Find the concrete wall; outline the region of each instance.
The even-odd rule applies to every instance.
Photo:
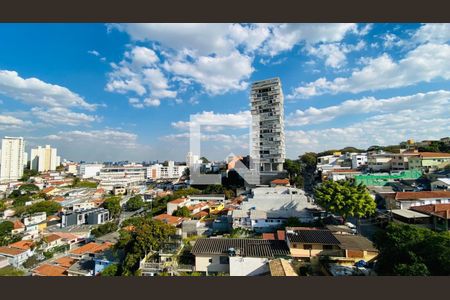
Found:
[[[255,276],[269,272],[269,268],[268,265],[269,259],[267,258],[243,257],[239,257],[229,257],[230,263],[230,276]]]
[[[230,266],[227,262],[225,265],[220,263],[220,259],[221,255],[216,255],[206,256],[196,255],[195,260],[195,270],[199,272],[214,272],[229,273]],[[226,255],[222,255],[222,257],[229,257]]]

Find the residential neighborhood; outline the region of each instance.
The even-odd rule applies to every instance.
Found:
[[[74,25],[64,51],[42,55],[39,67],[15,58],[15,51],[0,49],[0,276],[81,277],[137,276],[141,277],[232,276],[301,277],[316,276],[450,276],[450,94],[448,90],[450,51],[449,24],[308,24],[223,24],[91,24],[84,29]],[[14,32],[0,26],[0,42],[14,46]],[[72,68],[54,71],[50,56]],[[44,35],[43,47],[49,51],[54,39]],[[71,39],[84,41],[72,44]]]

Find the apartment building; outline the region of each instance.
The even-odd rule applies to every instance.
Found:
[[[283,171],[283,164],[285,160],[285,145],[284,122],[284,100],[280,78],[274,78],[270,79],[257,81],[252,84],[251,95],[252,131],[252,152],[251,156],[262,172],[269,172],[274,171],[279,172]]]
[[[103,165],[101,164],[81,164],[77,166],[77,173],[80,177],[84,179],[87,178],[93,178],[98,176],[100,172],[100,171],[103,167]]]
[[[66,212],[62,215],[61,222],[61,227],[65,227],[74,225],[78,225],[87,224],[92,225],[103,224],[109,221],[109,210],[102,208],[94,208],[92,209],[83,210],[77,211],[70,211]]]
[[[1,154],[0,169],[0,182],[7,182],[16,180],[21,178],[23,174],[24,165],[26,162],[24,153],[25,147],[25,140],[21,137],[11,137],[5,136],[2,140]]]
[[[100,170],[99,175],[100,183],[100,187],[105,189],[109,191],[113,190],[114,186],[121,186],[128,187],[138,185],[144,183],[146,180],[146,167],[105,167]]]
[[[161,164],[155,164],[147,168],[147,178],[150,178],[154,180],[161,179],[175,179],[180,178],[183,174],[183,172],[189,167],[186,165],[175,165],[175,161],[168,161],[167,166],[165,166]]]
[[[450,153],[426,152],[421,152],[416,156],[409,158],[409,169],[420,169],[424,171],[432,171],[450,165]]]
[[[57,154],[57,148],[51,148],[49,144],[44,147],[38,146],[38,148],[31,149],[30,165],[30,169],[35,170],[41,172],[54,171],[60,163],[60,158]]]

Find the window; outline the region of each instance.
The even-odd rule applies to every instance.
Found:
[[[311,250],[312,249],[312,245],[310,244],[304,244],[303,247],[304,250]]]
[[[212,263],[213,260],[211,259],[213,258],[209,259],[209,263]]]
[[[295,243],[293,243],[292,246],[293,248],[297,248],[297,244]]]
[[[220,264],[229,264],[229,257],[225,256],[220,256],[219,259]]]
[[[333,248],[333,246],[331,245],[323,245],[323,250],[332,250]]]

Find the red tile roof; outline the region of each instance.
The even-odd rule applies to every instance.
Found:
[[[55,263],[62,267],[66,268],[70,268],[77,260],[73,258],[66,256],[59,258],[53,262]]]
[[[420,152],[419,154],[421,158],[450,158],[450,153],[446,153],[432,152]]]
[[[404,201],[420,199],[427,198],[450,198],[450,191],[422,191],[420,192],[397,192],[395,198],[395,200]]]
[[[109,248],[114,244],[107,242],[106,242],[102,244],[98,244],[93,242],[86,244],[78,248],[74,249],[70,251],[71,254],[75,254],[79,255],[91,253],[97,253],[105,250]]]
[[[262,235],[262,239],[267,240],[275,240],[276,238],[275,239],[275,234],[273,233],[263,233]]]
[[[25,228],[25,226],[20,220],[16,220],[13,224],[14,227],[12,228],[17,229]]]
[[[50,243],[57,240],[62,239],[61,236],[60,236],[56,234],[51,234],[44,237],[44,238],[47,243]]]
[[[42,264],[34,269],[33,272],[35,275],[42,276],[66,276],[66,272],[67,268],[61,266],[46,264]]]
[[[416,206],[411,207],[410,210],[411,210],[423,213],[430,215],[434,215],[442,217],[442,218],[449,219],[450,213],[450,203],[446,203],[448,204],[440,204]]]
[[[8,245],[8,247],[16,248],[19,249],[23,250],[27,250],[31,249],[32,246],[34,246],[34,242],[31,240],[22,240]]]
[[[180,198],[170,201],[169,202],[169,203],[174,204],[179,204],[183,203],[188,199],[186,198]]]
[[[41,192],[45,193],[48,193],[56,189],[56,187],[52,186],[46,188]]]
[[[289,180],[287,179],[276,179],[271,181],[272,184],[283,185],[287,185],[289,184]]]
[[[184,218],[169,215],[167,214],[161,214],[154,217],[153,218],[154,220],[158,220],[166,223],[170,225],[174,225],[175,226],[181,223],[183,219]]]
[[[17,248],[5,247],[0,247],[0,254],[3,254],[15,256],[23,253],[28,250],[19,249]]]

